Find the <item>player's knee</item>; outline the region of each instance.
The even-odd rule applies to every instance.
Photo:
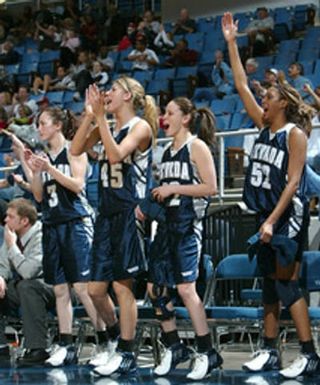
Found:
[[[277,280],[275,284],[276,288],[279,298],[281,301],[283,306],[289,308],[295,303],[302,298],[302,294],[297,280]]]
[[[263,303],[267,305],[271,305],[277,303],[279,300],[278,294],[276,289],[275,280],[267,277],[265,277],[263,283]]]
[[[177,290],[180,297],[183,301],[185,303],[194,298],[197,294],[195,287],[195,284],[191,282],[187,282],[189,283],[184,283],[177,285]]]
[[[152,290],[151,296],[150,296],[152,304],[154,309],[155,315],[155,317],[161,321],[166,321],[174,318],[175,316],[175,311],[172,306],[171,299],[167,292],[166,288],[153,285]]]

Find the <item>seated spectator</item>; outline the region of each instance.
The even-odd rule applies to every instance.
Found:
[[[67,24],[65,28],[62,31],[62,40],[60,46],[61,57],[60,58],[61,65],[65,67],[65,68],[69,68],[71,64],[74,64],[76,60],[76,49],[80,46],[81,42],[78,35],[75,30],[72,26]]]
[[[12,95],[9,91],[3,90],[4,91],[0,91],[0,106],[4,108],[7,114],[8,119],[9,118],[12,116],[13,110],[12,99]]]
[[[35,100],[29,98],[29,87],[26,85],[20,85],[17,93],[13,97],[13,117],[18,118],[20,117],[19,111],[21,103],[22,104],[27,105],[32,111],[34,117],[39,109]]]
[[[30,107],[24,104],[21,104],[18,109],[18,113],[19,117],[14,117],[8,126],[8,130],[12,132],[16,135],[22,140],[32,146],[39,142],[38,130],[36,125],[35,118]]]
[[[248,58],[245,63],[245,70],[247,77],[249,81],[253,80],[257,77],[257,73],[259,65],[259,64],[256,59],[252,58]]]
[[[168,67],[187,66],[192,66],[196,64],[198,57],[198,52],[192,49],[189,49],[187,40],[183,39],[182,39],[177,42],[175,47],[171,52],[171,57],[170,57],[165,61],[164,66]]]
[[[149,70],[156,65],[159,64],[159,58],[153,50],[147,48],[146,41],[144,37],[141,36],[136,40],[135,49],[130,52],[128,56],[128,60],[133,62],[132,67],[133,70]]]
[[[283,81],[285,77],[283,71],[278,71],[277,69],[273,68],[267,68],[264,74],[264,78],[261,82],[257,80],[252,80],[251,83],[251,87],[254,91],[256,96],[260,98],[264,97],[267,91],[267,88],[273,86],[277,85],[279,78],[282,78]]]
[[[57,26],[53,24],[49,25],[47,28],[43,27],[40,23],[36,21],[36,29],[35,36],[34,36],[36,40],[39,40],[39,51],[51,50],[55,50],[59,49],[60,43],[61,45],[62,36],[60,32],[58,30]]]
[[[156,51],[158,54],[165,55],[169,55],[172,48],[173,49],[175,45],[175,44],[173,40],[173,34],[170,32],[165,32],[163,24],[162,25],[161,23],[159,32],[155,38],[153,43]]]
[[[216,50],[214,57],[214,64],[211,75],[212,81],[214,87],[215,93],[218,98],[222,98],[226,95],[232,94],[234,90],[234,83],[232,71],[228,64],[224,60],[224,56],[222,50]]]
[[[95,61],[92,68],[91,75],[93,82],[97,85],[100,90],[105,90],[107,84],[109,80],[109,77],[107,72],[103,70],[102,64],[98,61]]]
[[[109,73],[113,71],[114,67],[114,61],[109,54],[109,50],[107,45],[103,43],[104,44],[101,44],[98,50],[97,60],[102,64],[104,70]]]
[[[180,16],[178,20],[176,22],[172,32],[176,35],[190,33],[196,32],[196,24],[195,20],[190,18],[187,8],[182,8],[180,11]]]
[[[47,349],[47,309],[55,307],[55,299],[52,287],[43,283],[42,260],[42,225],[37,219],[37,211],[30,201],[21,198],[11,201],[8,205],[5,219],[4,242],[0,250],[0,362],[10,364],[10,350],[5,335],[5,315],[11,310],[21,310],[26,353],[18,360],[18,366],[30,366],[43,364],[48,357]]]
[[[128,25],[126,35],[123,36],[119,42],[117,48],[118,51],[122,51],[127,49],[135,44],[136,36],[137,32],[135,24],[132,22],[131,21]]]
[[[0,45],[0,65],[4,65],[15,64],[19,62],[20,58],[20,57],[19,53],[14,50],[14,44],[12,40],[13,39],[7,38],[4,43]]]
[[[75,83],[72,78],[68,70],[64,66],[60,65],[57,69],[57,75],[53,80],[50,75],[46,74],[43,79],[39,76],[36,76],[33,83],[33,93],[38,94],[40,89],[43,92],[54,91],[75,90]]]
[[[98,27],[96,22],[90,14],[86,14],[86,15],[81,16],[80,21],[81,19],[80,32],[81,40],[81,44],[84,49],[91,50],[95,52],[96,52],[97,48]]]
[[[314,88],[311,81],[307,77],[303,76],[304,74],[304,69],[302,64],[298,62],[292,62],[288,69],[289,82],[294,88],[298,90],[298,91],[302,97],[306,102],[310,103],[314,102],[312,97],[309,93],[305,91],[304,86],[308,83],[312,89]]]
[[[273,39],[274,19],[269,15],[267,8],[263,7],[257,8],[257,19],[255,19],[250,22],[245,30],[247,32],[249,39],[249,44],[250,50],[249,54],[252,56],[257,56],[267,54],[273,47],[274,42]]]
[[[160,25],[159,21],[155,20],[153,12],[149,10],[148,10],[144,13],[142,21],[138,24],[138,26],[137,31],[145,36],[147,42],[147,46],[150,48],[154,48],[154,40],[157,34],[159,33],[160,29]]]

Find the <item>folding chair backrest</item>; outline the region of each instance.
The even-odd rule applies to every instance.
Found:
[[[320,251],[304,251],[301,266],[300,277],[300,281],[302,286],[309,291],[320,291]]]

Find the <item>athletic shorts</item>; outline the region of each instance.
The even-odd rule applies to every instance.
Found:
[[[86,217],[77,219],[64,223],[51,225],[47,224],[43,224],[43,266],[45,282],[49,284],[56,285],[66,283],[86,282],[90,281],[91,275],[90,267],[91,265],[91,250],[93,234],[93,225],[91,217]]]
[[[137,220],[133,209],[129,209],[109,217],[98,215],[95,225],[94,238],[92,250],[92,281],[109,281],[127,279],[136,276],[147,269],[144,247],[145,242],[144,237],[144,228],[140,221]]]
[[[178,284],[188,282],[195,282],[198,276],[202,242],[202,221],[196,220],[190,220],[182,222],[167,222],[159,224],[155,238],[150,247],[149,276],[150,281],[159,285],[163,285],[167,287],[173,287]]]

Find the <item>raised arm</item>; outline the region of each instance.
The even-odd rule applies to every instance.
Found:
[[[224,36],[228,46],[229,56],[236,88],[243,102],[245,107],[248,114],[252,119],[258,128],[262,128],[263,124],[262,120],[263,110],[258,104],[253,95],[249,87],[246,74],[241,61],[236,40],[237,33],[238,29],[238,23],[234,21],[231,13],[225,13],[222,19],[222,28]]]
[[[94,115],[91,107],[88,101],[88,91],[86,91],[85,112],[80,125],[71,143],[70,151],[71,155],[76,156],[80,155],[93,147],[93,145],[97,143],[100,139],[100,134],[98,128],[93,126],[92,124],[94,120]]]

